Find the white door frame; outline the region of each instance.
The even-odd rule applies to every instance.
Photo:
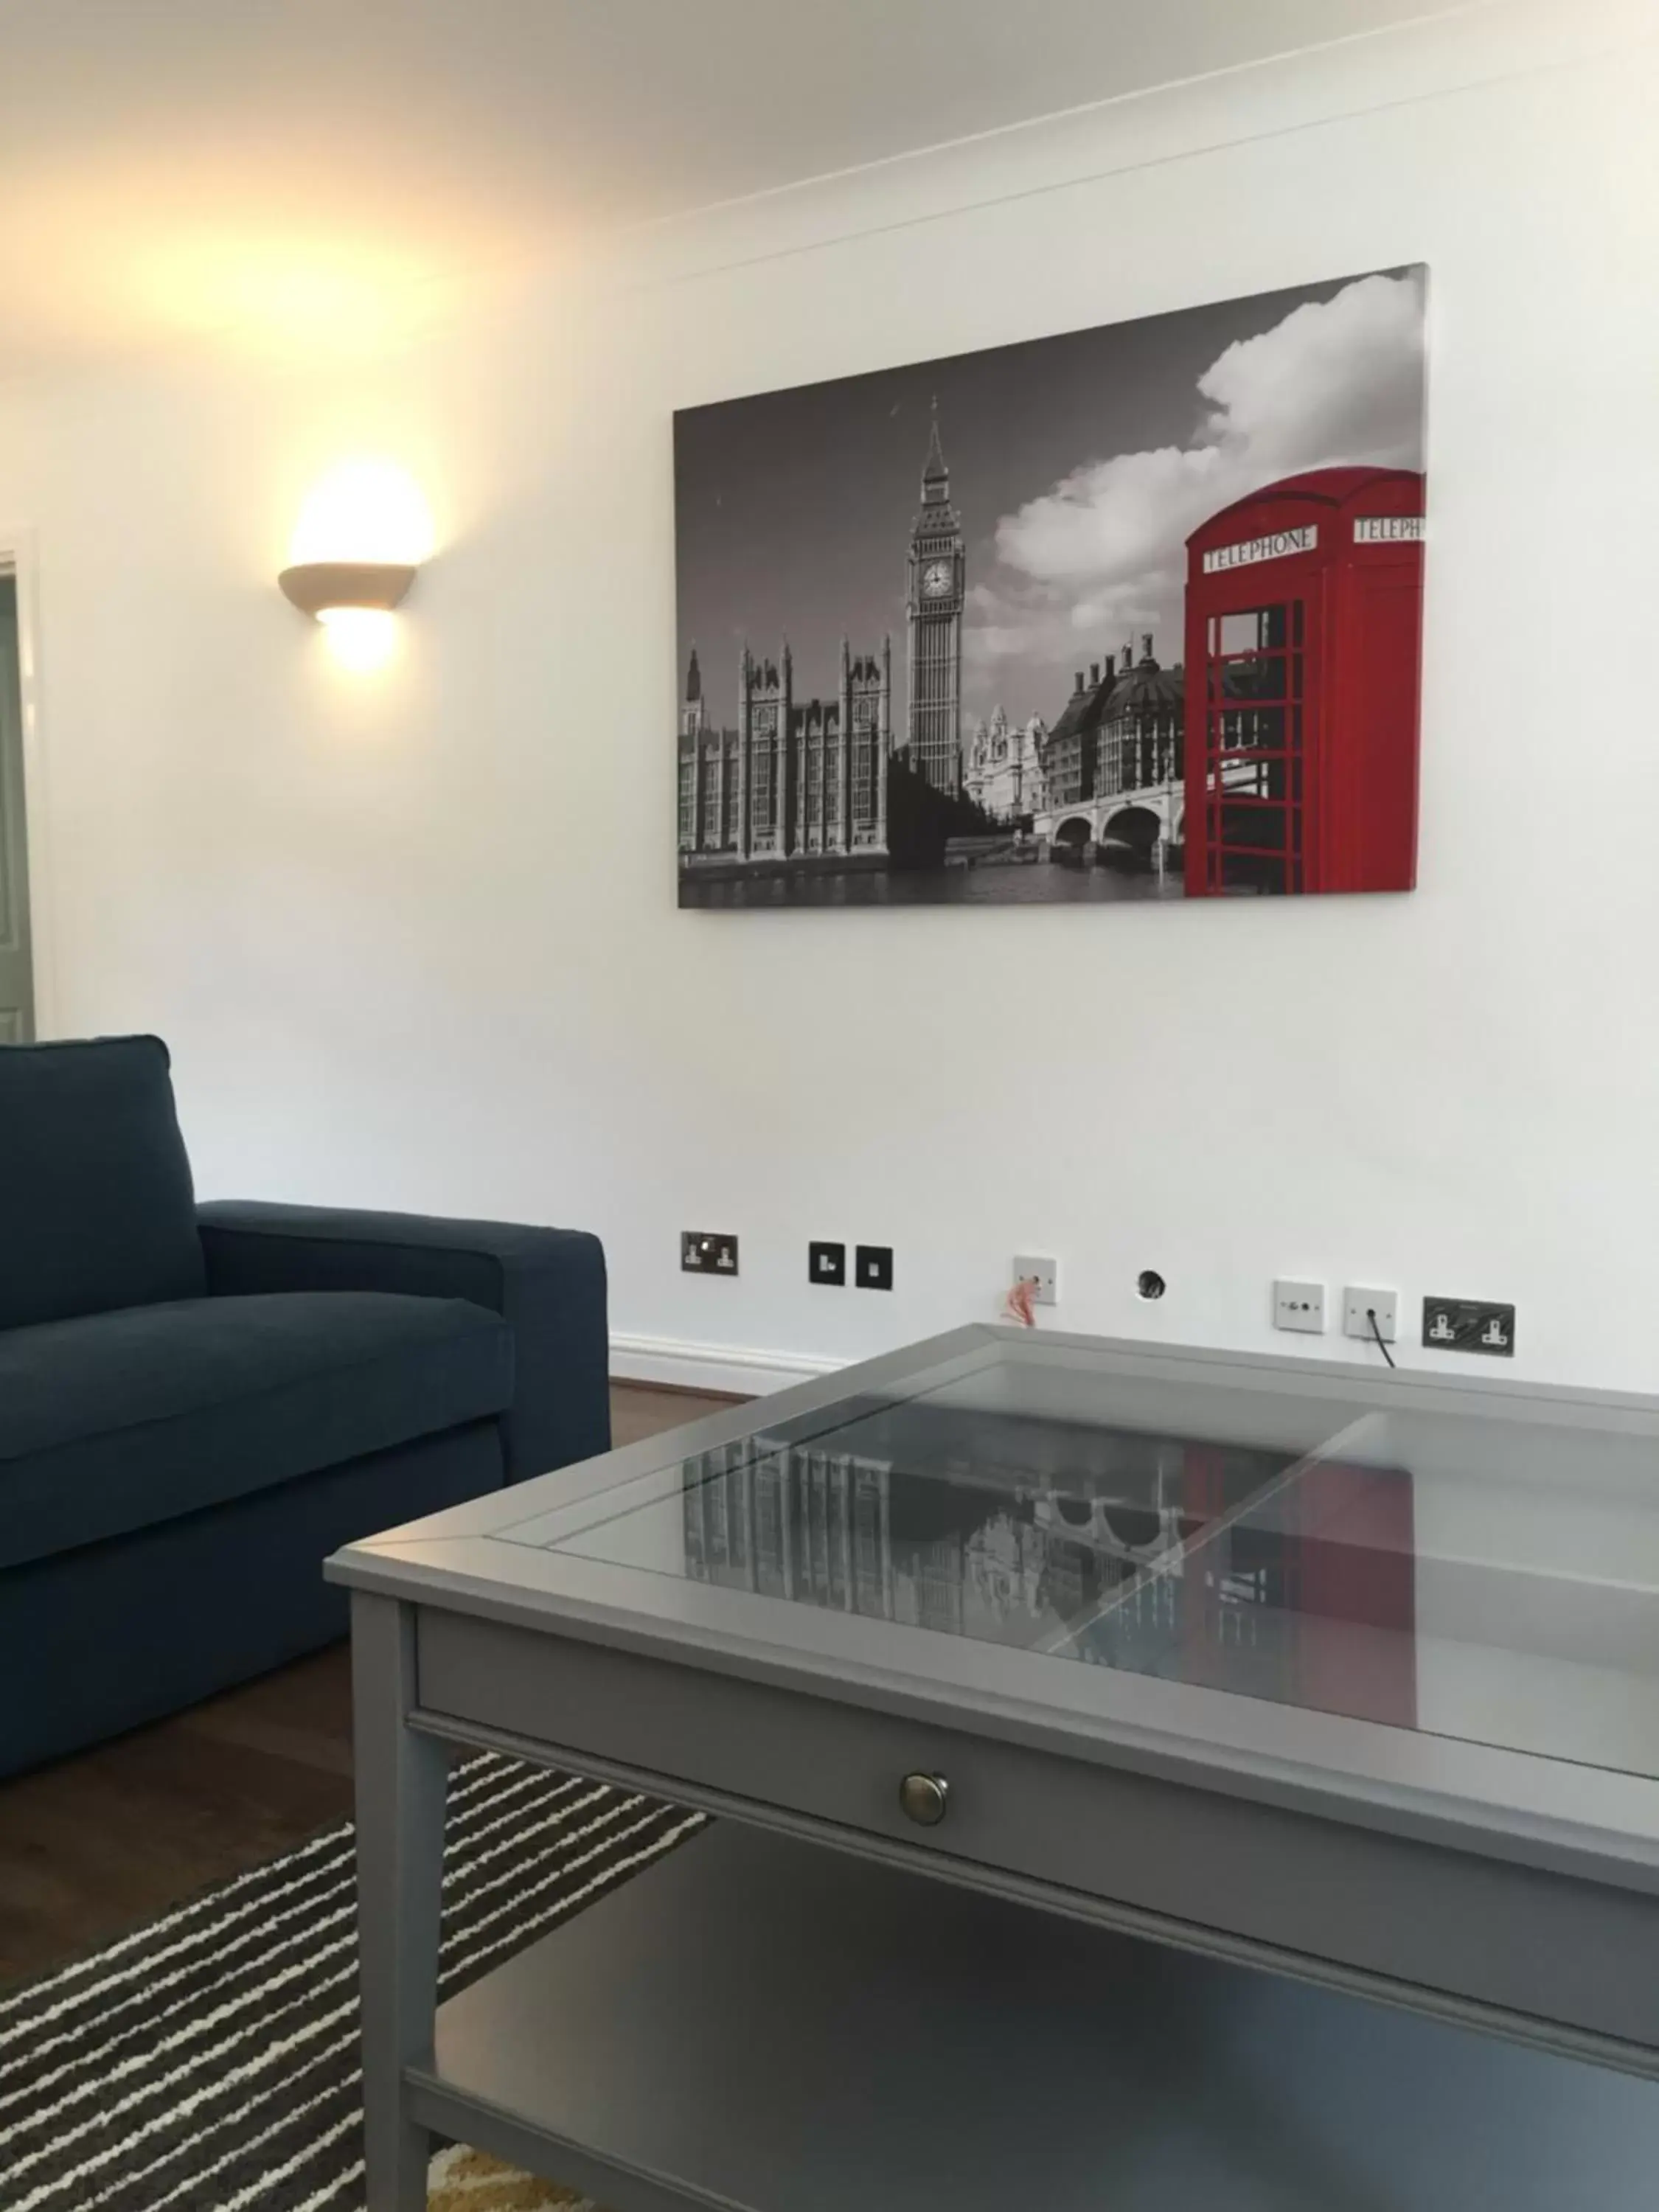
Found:
[[[53,884],[49,848],[50,800],[40,674],[39,627],[39,560],[34,531],[29,526],[0,526],[0,571],[14,574],[17,589],[25,821],[28,869],[29,922],[33,974],[34,1032],[40,1039],[58,1035]]]

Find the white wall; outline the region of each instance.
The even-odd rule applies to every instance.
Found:
[[[1064,1327],[1268,1349],[1267,1281],[1277,1272],[1474,1295],[1518,1302],[1518,1374],[1659,1389],[1659,1032],[1651,968],[1659,933],[1659,736],[1654,705],[1655,72],[1651,52],[1607,53],[1612,10],[1500,9],[1007,135],[674,226],[378,368],[161,367],[0,398],[0,517],[38,530],[41,711],[51,781],[35,793],[51,1018],[67,1033],[150,1027],[167,1036],[203,1190],[477,1212],[591,1224],[611,1252],[615,1326],[629,1335],[842,1358],[994,1311],[1016,1249],[1061,1255]],[[1407,897],[1150,908],[680,915],[673,890],[672,410],[678,405],[1420,258],[1431,266],[1431,495],[1420,889]],[[273,578],[307,482],[362,447],[403,459],[428,485],[445,543],[409,605],[401,663],[377,678],[346,677],[276,594]],[[899,1285],[892,1297],[807,1287],[810,1236],[892,1243]],[[742,1279],[707,1284],[677,1272],[682,1225],[739,1231]],[[1133,1294],[1149,1264],[1171,1284],[1157,1307]]]

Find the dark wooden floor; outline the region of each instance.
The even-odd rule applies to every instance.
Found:
[[[349,1652],[341,1644],[167,1720],[0,1785],[0,1984],[38,1973],[153,1917],[210,1884],[267,1860],[349,1814],[351,1768]],[[724,1401],[643,1386],[617,1384],[612,1392],[614,1438],[619,1446],[686,1423]]]

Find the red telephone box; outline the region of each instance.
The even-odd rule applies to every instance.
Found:
[[[1190,536],[1186,606],[1184,888],[1188,897],[1240,892],[1300,893],[1410,890],[1415,880],[1424,479],[1419,471],[1344,466],[1288,477],[1221,510]]]

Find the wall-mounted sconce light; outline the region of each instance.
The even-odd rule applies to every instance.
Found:
[[[356,462],[337,470],[315,488],[307,501],[278,586],[291,604],[324,625],[336,656],[356,669],[376,667],[388,658],[396,639],[393,611],[405,598],[432,544],[432,519],[417,489],[404,472],[386,463]]]
[[[278,585],[289,600],[303,612],[326,623],[331,616],[343,611],[367,610],[390,612],[403,601],[417,572],[414,563],[333,561],[316,561],[294,564],[279,574]]]

